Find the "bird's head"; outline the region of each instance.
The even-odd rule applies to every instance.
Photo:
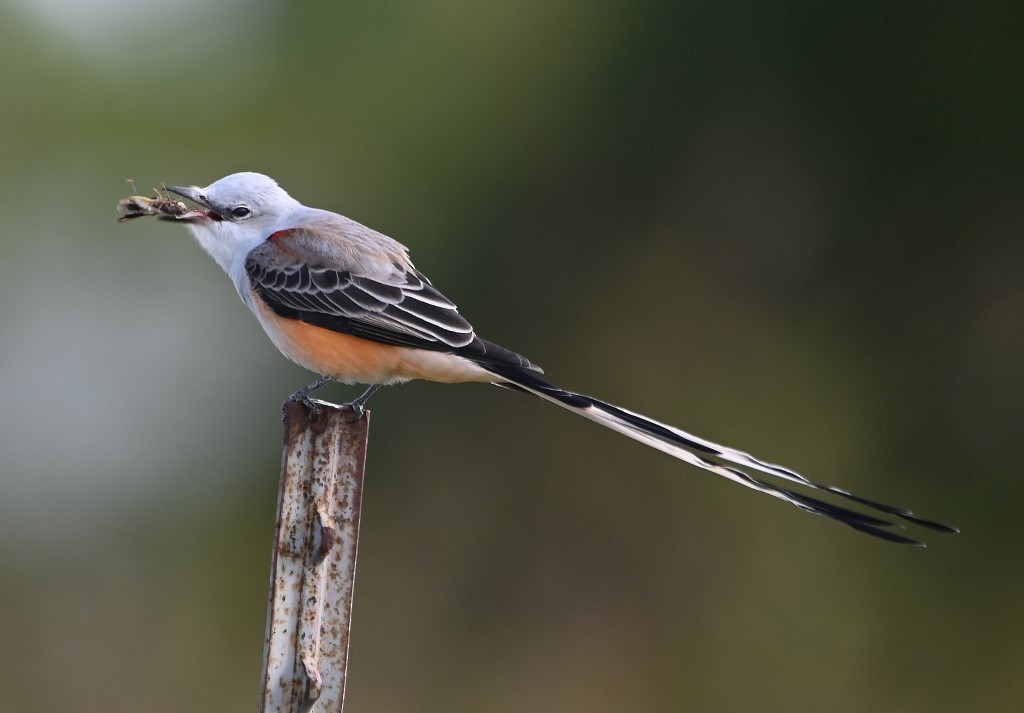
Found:
[[[301,206],[269,176],[251,172],[230,174],[205,187],[193,186],[168,186],[167,190],[188,199],[198,205],[199,209],[192,210],[180,216],[165,218],[187,224],[203,248],[229,273],[232,264],[239,256],[243,256],[267,238],[274,231],[286,226],[287,217]]]

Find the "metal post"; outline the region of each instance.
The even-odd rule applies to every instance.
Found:
[[[263,713],[341,713],[343,708],[369,414],[357,420],[351,410],[315,400],[318,412],[314,419],[301,401],[286,404],[285,436],[264,654],[264,672],[259,711]]]

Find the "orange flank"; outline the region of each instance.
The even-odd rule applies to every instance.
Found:
[[[417,379],[448,383],[465,382],[491,382],[501,380],[465,358],[449,353],[384,344],[291,319],[281,317],[272,311],[257,295],[253,294],[258,310],[258,316],[272,340],[289,359],[310,370],[345,383],[388,384]]]
[[[294,320],[281,318],[275,315],[279,328],[289,343],[286,353],[299,364],[317,373],[332,376],[343,374],[357,383],[379,383],[391,381],[398,371],[402,348],[373,342]]]

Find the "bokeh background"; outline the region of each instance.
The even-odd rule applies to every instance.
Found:
[[[115,206],[133,177],[144,190],[163,182],[204,184],[238,169],[268,172],[302,202],[340,211],[397,238],[484,335],[530,356],[556,380],[851,489],[963,527],[960,537],[931,535],[929,550],[888,545],[712,477],[532,399],[484,386],[409,385],[375,396],[347,702],[349,711],[1018,711],[1024,703],[1024,541],[1020,533],[1024,384],[1024,82],[1020,4],[671,1],[363,2],[2,0],[0,7],[0,641],[0,711],[252,711],[257,698],[280,447],[280,400],[311,376],[278,356],[216,266],[182,230],[150,219],[115,225]],[[325,395],[341,401],[355,392],[334,386]]]

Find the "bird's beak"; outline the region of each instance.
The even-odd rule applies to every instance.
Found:
[[[203,219],[207,219],[220,220],[221,218],[219,214],[209,203],[202,194],[202,189],[197,186],[166,186],[166,190],[189,200],[207,209],[205,210],[193,210],[179,216],[168,217],[169,220],[188,221],[195,221]]]

